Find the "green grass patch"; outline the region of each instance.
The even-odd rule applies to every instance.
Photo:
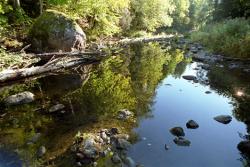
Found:
[[[195,42],[200,42],[210,50],[217,53],[227,56],[239,58],[250,58],[250,22],[249,18],[248,20],[242,18],[238,18],[236,19],[226,20],[226,21],[218,23],[207,25],[201,29],[197,32],[193,32],[191,35],[191,40]]]

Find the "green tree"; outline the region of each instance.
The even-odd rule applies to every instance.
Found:
[[[189,15],[190,1],[188,0],[177,0],[179,1],[174,1],[174,3],[176,7],[176,8],[172,16],[173,16],[173,28],[180,30],[181,29],[185,28],[185,24],[186,26],[190,21]]]
[[[212,21],[213,17],[212,17],[214,9],[214,5],[213,1],[205,0],[190,0],[190,10],[189,14],[190,20],[190,26],[195,29],[199,29],[200,28],[206,24]]]
[[[77,19],[79,23],[84,29],[87,33],[89,35],[93,36],[94,38],[102,36],[110,36],[117,33],[121,32],[120,21],[121,18],[124,13],[124,9],[125,10],[129,8],[129,0],[118,1],[116,0],[50,0],[49,2],[49,6],[50,8],[54,8],[58,10],[66,13]]]
[[[131,11],[133,20],[132,21],[132,29],[135,30],[140,30],[153,31],[157,28],[161,27],[162,26],[171,26],[173,20],[170,14],[174,11],[175,7],[172,0],[131,0]]]

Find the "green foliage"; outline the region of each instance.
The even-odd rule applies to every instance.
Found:
[[[212,21],[212,15],[214,8],[213,2],[208,0],[190,0],[190,7],[189,11],[190,23],[190,27],[194,29],[198,29],[208,23]]]
[[[176,7],[176,8],[173,14],[173,28],[178,29],[182,28],[183,27],[185,26],[183,25],[187,25],[190,21],[189,15],[190,1],[188,0],[177,0],[179,1],[174,1],[174,3]]]
[[[226,18],[230,18],[245,17],[249,17],[250,15],[250,1],[248,0],[225,0],[220,2],[220,4],[218,0],[215,1],[215,6],[214,19],[218,21],[218,20],[222,20]]]
[[[200,42],[206,46],[213,51],[216,52],[229,56],[232,56],[242,58],[250,58],[250,22],[249,20],[241,19],[231,19],[233,20],[228,20],[223,22],[210,25],[208,25],[203,28],[198,32],[194,32],[190,38],[194,41]]]
[[[80,1],[71,0],[65,1],[67,0],[51,0],[51,8],[54,8],[58,10],[66,13],[75,18],[77,18],[84,28],[84,29],[87,33],[89,35],[93,37],[108,36],[112,35],[121,31],[121,27],[119,25],[121,16],[122,18],[123,12],[123,11],[129,7],[129,0],[120,1],[114,0],[78,0]],[[56,6],[52,6],[55,5],[56,3]]]
[[[1,0],[0,3],[0,36],[1,38],[3,34],[2,33],[5,29],[6,28],[8,19],[6,15],[5,14],[11,10],[12,10],[11,6],[8,5],[8,1],[6,0]]]
[[[169,26],[171,25],[173,20],[171,16],[172,12],[174,11],[175,7],[172,0],[131,0],[131,11],[133,20],[132,21],[132,28],[135,30],[144,30],[153,31],[157,28],[161,26]]]
[[[101,63],[99,67],[100,69],[93,73],[92,73],[90,78],[86,84],[82,88],[78,95],[82,98],[77,98],[84,101],[83,107],[84,107],[91,111],[95,111],[96,113],[100,113],[104,115],[107,114],[117,113],[120,109],[127,108],[131,110],[135,108],[136,101],[131,87],[131,82],[130,77],[124,75],[117,70],[117,66],[120,70],[124,64],[123,60],[118,57],[112,58],[112,57]]]

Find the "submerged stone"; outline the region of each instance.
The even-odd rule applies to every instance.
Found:
[[[134,160],[130,157],[126,157],[124,161],[125,164],[129,167],[136,167],[136,164]]]
[[[127,140],[120,138],[118,139],[117,139],[116,143],[116,147],[117,149],[128,150],[131,145],[130,142],[127,141]]]
[[[232,121],[232,117],[228,115],[220,115],[215,117],[214,116],[214,120],[216,120],[216,121],[221,123],[226,124],[230,123]]]
[[[182,137],[178,137],[173,140],[176,145],[181,146],[190,146],[191,144],[192,143],[188,140]]]
[[[175,136],[185,136],[185,135],[184,131],[182,127],[175,127],[170,129],[171,134],[173,134]]]
[[[181,77],[183,77],[183,79],[190,80],[197,80],[197,77],[192,75],[186,75]]]
[[[186,124],[186,127],[190,129],[197,129],[199,127],[198,123],[193,120],[189,120]]]
[[[114,164],[118,164],[122,162],[121,158],[119,157],[118,153],[114,153],[111,159]]]

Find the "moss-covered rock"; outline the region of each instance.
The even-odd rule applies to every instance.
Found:
[[[29,33],[29,38],[33,49],[38,52],[59,51],[59,50],[66,51],[71,51],[72,49],[83,50],[85,46],[86,38],[85,34],[78,24],[73,20],[63,13],[57,11],[51,10],[47,10],[36,20]]]

